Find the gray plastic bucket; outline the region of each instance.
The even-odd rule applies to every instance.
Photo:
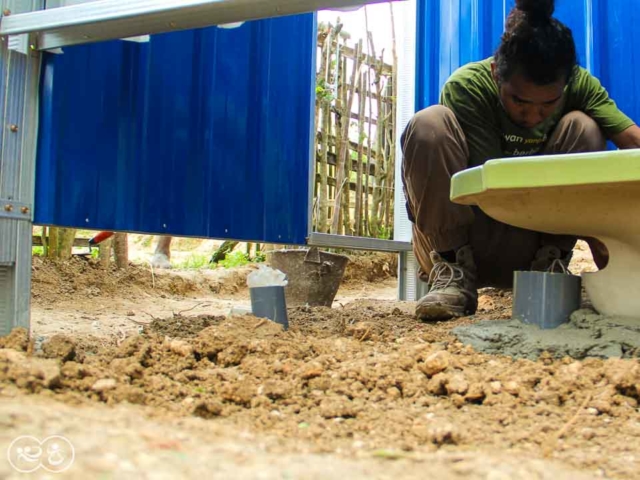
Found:
[[[250,288],[250,295],[252,311],[253,315],[260,318],[266,318],[276,323],[283,325],[284,329],[288,330],[288,319],[284,286],[268,286],[264,287],[256,287]]]
[[[538,325],[542,329],[553,329],[568,321],[571,314],[580,308],[581,302],[581,277],[569,274],[531,271],[515,271],[514,276],[514,293],[512,317],[525,323]]]

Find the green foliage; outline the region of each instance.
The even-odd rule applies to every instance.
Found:
[[[246,265],[251,262],[246,254],[240,251],[235,251],[227,254],[224,260],[220,261],[218,265],[219,265],[225,268],[232,268]]]
[[[181,269],[198,269],[209,268],[209,256],[201,254],[192,254],[183,261],[176,264],[176,268]]]
[[[43,256],[44,254],[44,248],[41,246],[33,246],[32,249],[32,255],[35,256]]]
[[[383,225],[380,225],[377,237],[381,239],[385,239],[389,240],[392,239],[393,235],[393,227],[387,228]]]
[[[315,91],[317,100],[326,102],[331,103],[335,98],[332,87],[327,85],[324,79],[319,79],[317,82]]]

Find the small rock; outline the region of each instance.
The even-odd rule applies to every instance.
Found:
[[[386,390],[387,395],[392,399],[395,400],[400,399],[402,395],[400,391],[397,387],[391,387]]]
[[[589,414],[595,416],[599,414],[599,411],[595,408],[590,407],[592,408],[587,408],[586,411]]]
[[[301,378],[306,380],[314,378],[321,376],[324,371],[323,366],[316,362],[312,362],[312,363],[305,365],[302,369],[300,374]]]
[[[504,390],[508,393],[514,396],[518,396],[520,394],[521,388],[518,383],[519,382],[513,381],[508,381],[504,386]]]
[[[425,374],[430,377],[442,372],[448,368],[450,361],[450,354],[445,351],[439,351],[426,358],[425,363],[418,363],[418,368]]]
[[[502,389],[502,385],[500,381],[495,381],[490,383],[490,388],[492,393],[497,395],[497,394],[501,393]]]
[[[185,341],[181,340],[171,340],[169,344],[169,348],[172,352],[185,357],[192,355],[194,350],[192,345]]]
[[[455,394],[462,395],[466,394],[469,388],[469,384],[465,378],[462,374],[456,374],[449,378],[449,380],[446,384],[445,387],[449,395]]]
[[[95,382],[91,388],[94,392],[103,392],[114,389],[116,388],[117,384],[116,379],[107,378],[105,379],[101,379]]]
[[[439,396],[440,395],[445,395],[447,391],[446,390],[445,386],[448,380],[448,375],[441,373],[436,375],[429,380],[427,384],[427,390],[430,394]]]
[[[461,395],[457,394],[453,394],[452,396],[451,394],[451,400],[454,405],[458,408],[460,408],[465,405],[466,402],[464,397]]]
[[[136,315],[134,311],[129,311],[125,314],[127,315],[125,316],[132,317]]]
[[[477,383],[471,385],[468,392],[465,397],[465,401],[466,400],[472,403],[479,403],[483,401],[486,396],[483,384]]]
[[[582,437],[586,440],[592,440],[597,435],[595,430],[590,428],[586,428],[581,431],[581,433]]]
[[[593,400],[590,404],[591,407],[596,409],[600,414],[610,414],[612,410],[612,406],[610,402],[605,400]]]

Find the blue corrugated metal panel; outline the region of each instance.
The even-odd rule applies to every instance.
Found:
[[[482,59],[492,55],[499,42],[506,16],[514,4],[514,0],[418,0],[417,51],[417,74],[416,109],[438,103],[440,89],[450,74],[457,68],[468,62]],[[623,111],[634,119],[640,122],[640,96],[636,93],[640,78],[640,54],[636,48],[640,43],[640,9],[630,7],[629,0],[556,0],[556,16],[572,29],[576,42],[580,64],[597,76]]]
[[[308,232],[308,175],[313,109],[315,37],[315,15],[303,15],[248,23],[235,30],[212,28],[153,36],[148,44],[117,41],[65,49],[64,55],[50,55],[45,60],[41,97],[41,119],[37,173],[36,223],[102,229],[302,244]]]

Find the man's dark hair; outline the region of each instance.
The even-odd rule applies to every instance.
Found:
[[[498,81],[508,81],[514,73],[519,73],[532,82],[539,85],[546,85],[562,79],[568,79],[577,63],[576,48],[571,30],[552,16],[555,8],[555,0],[516,0],[516,4],[507,18],[505,30],[495,56]]]

